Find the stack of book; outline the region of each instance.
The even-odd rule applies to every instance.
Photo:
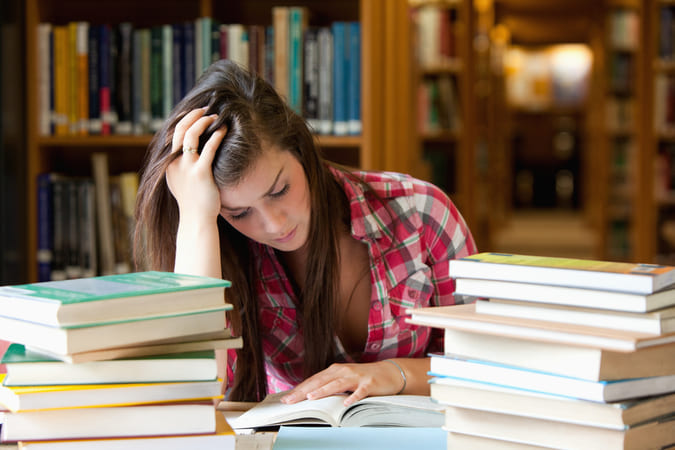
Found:
[[[4,287],[0,288],[0,339],[12,342],[0,362],[6,366],[7,375],[1,375],[0,404],[6,411],[0,435],[1,442],[19,442],[22,448],[48,449],[96,447],[110,449],[139,446],[146,448],[234,448],[234,435],[221,413],[216,412],[215,403],[221,396],[222,381],[217,376],[216,349],[241,348],[241,339],[233,337],[227,332],[225,311],[232,307],[225,300],[225,289],[230,283],[223,280],[161,272],[136,273]]]
[[[460,305],[409,310],[411,323],[445,329],[444,354],[431,354],[431,397],[445,405],[449,448],[590,448],[617,449],[661,448],[675,443],[675,274],[675,267],[490,253],[482,253],[450,262],[450,273],[456,282],[456,297]]]

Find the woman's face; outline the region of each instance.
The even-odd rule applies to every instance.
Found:
[[[307,242],[309,231],[311,205],[309,188],[306,176],[301,164],[291,152],[281,150],[275,147],[269,147],[255,163],[240,182],[236,185],[219,189],[221,204],[221,216],[237,230],[251,239],[279,250],[287,252],[298,250]]]

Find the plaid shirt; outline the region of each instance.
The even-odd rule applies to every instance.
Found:
[[[475,243],[461,215],[449,198],[437,187],[406,175],[382,172],[355,172],[377,195],[365,194],[363,187],[335,169],[331,171],[343,186],[351,209],[351,235],[367,244],[370,258],[370,276],[372,289],[367,341],[358,361],[354,361],[343,348],[338,338],[335,338],[337,362],[369,362],[397,357],[423,357],[430,351],[443,350],[442,334],[432,328],[406,324],[406,309],[411,308],[454,304],[454,282],[449,275],[449,260],[476,253]],[[270,391],[275,392],[292,388],[303,380],[303,338],[297,321],[296,298],[290,282],[272,248],[255,243],[252,247],[259,264],[260,281],[257,286],[260,302],[262,343]],[[230,352],[228,372],[228,379],[233,380],[235,352]]]

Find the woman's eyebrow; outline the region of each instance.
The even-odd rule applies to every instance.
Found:
[[[276,185],[282,173],[284,168],[282,166],[278,172],[268,190],[264,193],[262,197],[265,197],[269,195],[273,192]],[[221,205],[223,209],[230,211],[235,211],[244,209],[247,207],[233,207],[225,206]]]

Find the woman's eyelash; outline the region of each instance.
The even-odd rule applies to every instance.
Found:
[[[237,215],[231,215],[231,219],[236,220],[242,219],[248,215],[249,214],[249,210],[248,209]]]
[[[270,196],[274,198],[283,196],[283,195],[287,193],[289,189],[289,184],[286,184],[280,191],[273,193],[270,194]]]

